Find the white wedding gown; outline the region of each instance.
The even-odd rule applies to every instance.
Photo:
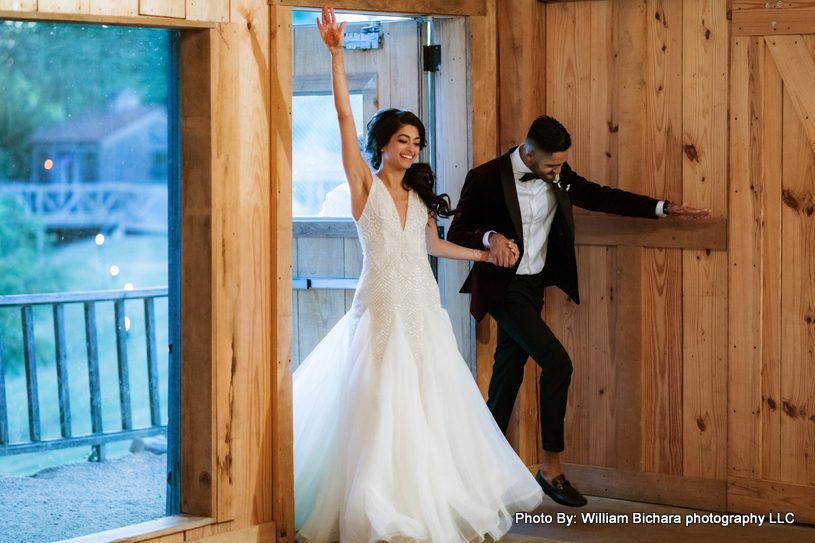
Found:
[[[415,191],[410,191],[406,223],[403,231],[394,201],[381,181],[376,176],[357,226],[364,256],[362,272],[351,309],[294,372],[294,478],[297,540],[312,542],[372,543],[380,541],[450,543],[483,541],[487,535],[498,541],[511,526],[513,512],[533,510],[543,500],[540,487],[505,439],[491,415],[458,349],[447,313],[441,306],[438,288],[428,263],[425,240],[428,209]]]

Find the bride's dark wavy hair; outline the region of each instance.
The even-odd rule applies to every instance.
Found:
[[[378,111],[367,124],[368,132],[365,150],[370,154],[370,163],[374,169],[378,169],[382,162],[382,150],[401,126],[408,125],[414,126],[418,130],[420,138],[419,148],[423,149],[426,145],[425,129],[420,119],[410,111],[391,108]],[[438,194],[434,193],[435,181],[435,176],[429,165],[425,163],[414,163],[406,172],[401,185],[407,190],[412,189],[416,191],[433,215],[443,217],[457,216],[460,211],[451,208],[451,202],[448,194]]]

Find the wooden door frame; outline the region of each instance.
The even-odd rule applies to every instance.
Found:
[[[315,10],[323,4],[323,0],[269,0],[271,16],[271,83],[271,119],[270,152],[274,205],[272,212],[272,269],[275,274],[275,288],[272,294],[273,322],[273,404],[272,408],[274,461],[273,470],[274,492],[274,520],[278,530],[278,541],[292,541],[294,530],[294,505],[291,353],[292,339],[292,220],[291,107],[292,85],[292,35],[291,16],[292,6]],[[423,0],[407,3],[390,0],[345,0],[334,3],[335,9],[400,14],[450,15],[466,17],[470,33],[471,120],[473,163],[482,163],[494,157],[498,150],[497,129],[497,30],[495,22],[495,0],[452,0],[443,3],[432,0]]]

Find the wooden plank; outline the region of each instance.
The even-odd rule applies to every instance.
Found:
[[[564,470],[571,482],[585,494],[595,496],[677,506],[710,511],[725,512],[727,506],[725,481],[674,475],[640,472],[574,464],[564,464]]]
[[[33,314],[31,305],[21,307],[24,359],[25,363],[27,399],[28,406],[29,428],[29,434],[31,442],[36,442],[40,441],[41,435],[41,430],[39,408],[39,395],[37,375],[37,364],[35,344]]]
[[[274,522],[250,526],[245,528],[195,540],[187,539],[187,541],[193,541],[197,543],[273,543],[281,541],[276,536],[277,529]]]
[[[236,517],[236,462],[240,461],[240,446],[239,423],[235,415],[236,391],[239,386],[238,361],[241,345],[239,313],[241,305],[240,246],[235,241],[240,235],[240,193],[236,190],[244,166],[239,163],[240,149],[240,92],[238,32],[237,24],[224,24],[210,35],[212,131],[213,163],[212,191],[217,197],[213,206],[213,257],[214,279],[212,290],[216,311],[214,315],[215,342],[215,419],[217,502],[217,518],[222,522]]]
[[[220,331],[213,325],[216,314],[213,298],[214,272],[212,263],[214,247],[220,247],[220,239],[213,243],[213,200],[213,188],[212,101],[213,43],[219,40],[214,30],[182,34],[180,44],[180,94],[182,183],[181,188],[181,290],[195,295],[181,295],[181,331],[183,342],[181,361],[181,385],[183,406],[181,410],[182,461],[181,472],[181,510],[187,513],[210,517],[216,516],[217,480],[213,477],[216,469],[215,430],[215,385],[212,337]],[[196,318],[182,318],[193,314]]]
[[[9,443],[8,411],[5,382],[5,365],[2,354],[3,350],[2,339],[2,329],[0,329],[0,445],[5,445]]]
[[[186,0],[185,15],[186,19],[191,20],[218,22],[229,22],[229,0]]]
[[[342,290],[311,289],[298,293],[299,348],[303,360],[345,314],[345,296]],[[301,238],[298,243],[298,271],[302,277],[341,277],[345,276],[344,263],[344,239],[305,239]]]
[[[740,513],[752,513],[763,515],[776,514],[780,514],[782,523],[787,513],[793,513],[795,523],[804,523],[815,524],[815,487],[807,485],[799,485],[730,476],[727,479],[727,503],[728,511]]]
[[[727,444],[727,256],[725,252],[712,252],[708,250],[683,251],[682,317],[683,321],[683,475],[724,480],[726,474]],[[728,25],[726,7],[723,3],[710,3],[703,0],[689,0],[683,3],[683,160],[683,200],[715,210],[713,215],[723,222],[727,209],[727,77]],[[720,238],[726,243],[726,228]]]
[[[293,289],[292,296],[292,352],[291,356],[292,364],[292,372],[296,371],[301,362],[299,347],[299,315],[297,310],[299,303],[299,290]],[[298,248],[299,240],[295,237],[292,242],[292,271],[293,277],[299,277],[298,258]],[[346,301],[346,312],[348,309],[348,305]],[[304,357],[308,353],[303,353]]]
[[[585,47],[584,37],[591,34],[591,3],[552,3],[546,6],[546,114],[558,119],[570,132],[572,139],[569,162],[578,171],[589,172],[591,158],[590,150],[591,108],[586,106],[591,101],[591,47]],[[591,368],[589,342],[589,303],[579,308],[560,290],[549,288],[545,294],[544,320],[569,353],[575,368]],[[588,463],[590,453],[590,425],[589,400],[591,393],[590,372],[575,371],[572,376],[565,422],[565,440],[569,445],[560,459],[570,462]],[[579,276],[586,278],[590,268],[590,247],[577,247],[576,252]],[[584,280],[581,284],[582,298],[586,298],[589,282]],[[576,214],[585,213],[577,208]]]
[[[644,367],[643,390],[643,470],[680,475],[682,471],[682,332],[681,293],[682,283],[681,252],[673,249],[647,249],[643,263],[643,320],[647,327],[643,332],[644,343],[643,350]],[[682,192],[682,7],[680,3],[648,0],[646,91],[646,151],[645,155],[646,193],[659,198],[679,199]]]
[[[356,238],[358,234],[354,220],[338,219],[316,219],[303,217],[293,219],[293,237],[298,239],[303,238]]]
[[[227,521],[227,522],[212,524],[198,528],[184,531],[185,541],[194,541],[230,532],[235,531],[234,521]]]
[[[815,7],[801,7],[793,9],[747,10],[734,10],[732,14],[732,36],[775,36],[795,34],[808,34],[815,33]]]
[[[37,0],[0,0],[0,11],[37,11]]]
[[[772,54],[764,46],[764,55],[762,137],[762,162],[761,183],[756,186],[761,199],[761,245],[762,249],[761,276],[762,291],[761,310],[761,405],[760,409],[761,431],[761,479],[781,481],[781,420],[782,416],[781,377],[782,364],[781,353],[781,299],[782,227],[781,223],[782,205],[782,181],[783,109],[782,79],[773,61],[768,57]]]
[[[496,0],[486,0],[486,15],[468,17],[468,58],[470,69],[470,107],[472,148],[471,166],[479,165],[494,158],[499,154],[498,99],[498,65]],[[475,377],[478,386],[486,402],[489,382],[491,377],[497,338],[497,324],[488,316],[475,325],[476,363]]]
[[[486,15],[486,5],[489,0],[448,0],[441,2],[434,0],[413,0],[409,3],[396,0],[344,0],[341,5],[341,11],[355,12],[360,11],[368,11],[380,13],[434,15],[464,16],[469,15]],[[288,6],[303,8],[320,9],[324,4],[324,0],[269,0],[270,5]]]
[[[66,540],[62,543],[136,543],[146,541],[152,541],[158,538],[178,533],[183,533],[184,530],[190,530],[213,523],[216,519],[181,514],[120,528]]]
[[[89,13],[101,16],[113,16],[136,17],[139,15],[139,0],[90,0],[89,5]]]
[[[264,536],[262,527],[257,539],[285,543],[294,540],[294,514],[292,380],[291,360],[292,342],[292,291],[290,287],[292,278],[292,265],[289,259],[292,254],[292,121],[291,116],[293,39],[290,7],[271,7],[270,12],[269,80],[271,84],[270,155],[270,171],[275,197],[271,198],[272,214],[270,227],[276,231],[271,241],[273,259],[271,273],[275,278],[270,309],[275,316],[273,353],[268,353],[275,362],[271,378],[272,388],[269,400],[272,404],[272,458],[264,459],[272,465],[270,478],[260,480],[271,485],[271,494],[263,488],[255,500],[262,499],[268,503],[267,511],[257,517],[259,522],[274,522],[266,526],[268,535]],[[259,364],[268,365],[268,358],[258,360]]]
[[[783,154],[781,262],[781,394],[781,481],[798,484],[815,485],[815,337],[812,332],[815,319],[815,262],[812,257],[812,249],[815,245],[815,200],[815,156],[810,148],[804,128],[794,112],[792,93],[784,92],[783,111]],[[810,76],[815,78],[815,67]],[[790,86],[785,84],[784,89],[789,90]]]
[[[64,308],[63,304],[54,304],[53,307],[56,363],[61,433],[62,437],[72,437],[69,378],[67,364],[67,353],[65,331]]]
[[[114,304],[115,326],[117,361],[119,380],[120,410],[123,429],[132,429],[132,413],[130,397],[129,372],[129,368],[127,354],[127,334],[125,318],[125,306],[123,300],[117,300]]]
[[[729,232],[729,292],[739,294],[730,297],[728,314],[729,360],[738,360],[738,364],[728,363],[728,458],[727,471],[729,475],[754,478],[760,475],[760,420],[757,412],[760,408],[761,359],[758,342],[761,337],[761,237],[756,225],[759,217],[761,203],[751,188],[760,182],[761,171],[752,159],[761,153],[761,131],[757,129],[754,119],[762,108],[761,86],[758,68],[763,59],[756,41],[745,38],[732,38],[731,43],[730,156],[731,162],[729,216],[732,225]]]
[[[90,0],[38,0],[38,11],[41,13],[58,13],[81,14],[89,14],[90,10]]]
[[[387,44],[385,48],[388,54],[387,71],[384,76],[390,78],[390,106],[414,112],[420,112],[420,94],[419,89],[421,73],[418,40],[418,23],[412,20],[403,22],[391,22],[382,26]]]
[[[815,86],[812,81],[815,76],[815,60],[811,55],[802,36],[779,36],[766,38],[766,42],[784,82],[785,87],[791,98],[792,104],[797,112],[811,148],[815,152]],[[815,34],[815,26],[809,31]]]
[[[467,29],[464,17],[434,20],[434,28],[441,45],[442,71],[436,72],[436,136],[437,140],[436,153],[437,192],[449,194],[453,206],[457,205],[466,173],[469,168],[469,156],[468,137],[469,133],[468,114],[469,103],[459,98],[467,95]],[[459,290],[469,274],[471,262],[448,259],[439,259],[438,264],[440,293],[458,342],[458,348],[468,366],[472,364],[471,341],[471,319],[469,311],[470,296],[460,294]],[[437,221],[448,230],[452,219]]]
[[[615,350],[616,382],[613,407],[616,424],[616,467],[621,470],[642,471],[642,328],[642,271],[643,249],[617,246],[617,291],[613,294],[617,300],[617,325],[614,338]],[[617,80],[619,102],[618,149],[618,188],[640,193],[645,190],[645,174],[642,167],[645,141],[645,112],[642,106],[645,101],[645,62],[642,53],[646,48],[646,0],[619,2]],[[614,232],[618,232],[619,225],[615,225]],[[585,217],[591,221],[595,217]],[[607,129],[615,130],[613,125]]]
[[[126,26],[140,28],[198,29],[214,28],[218,24],[208,21],[197,21],[174,18],[162,17],[118,16],[89,14],[85,12],[81,13],[30,11],[16,11],[4,8],[0,4],[0,19],[8,19],[20,21],[41,22],[101,24],[112,26]]]
[[[144,305],[145,327],[146,351],[148,375],[149,398],[151,417],[151,425],[156,426],[161,425],[161,415],[159,393],[159,375],[156,346],[156,332],[154,302],[154,298],[145,298],[143,303]]]
[[[186,0],[139,0],[139,15],[146,16],[153,16],[185,19],[186,15]]]

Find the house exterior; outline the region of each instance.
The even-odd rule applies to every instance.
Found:
[[[89,112],[66,120],[39,131],[30,138],[32,167],[31,182],[43,184],[105,183],[166,184],[168,168],[168,126],[166,106],[141,106],[132,91],[123,91],[107,110]]]

